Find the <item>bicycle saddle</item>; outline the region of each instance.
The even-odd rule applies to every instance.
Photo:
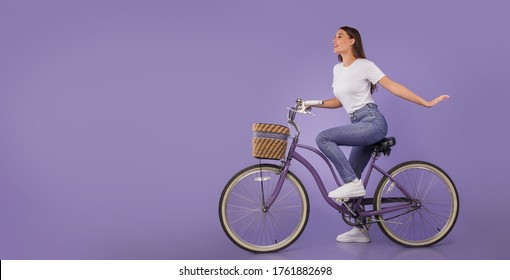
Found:
[[[391,151],[391,147],[395,145],[396,144],[396,140],[395,137],[387,137],[382,140],[374,144],[374,151],[377,153],[382,153],[388,157]]]

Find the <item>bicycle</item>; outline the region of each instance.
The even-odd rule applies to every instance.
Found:
[[[219,215],[222,228],[231,241],[242,249],[256,253],[265,253],[274,252],[287,248],[299,238],[306,226],[309,214],[309,201],[306,189],[297,176],[288,169],[294,160],[302,163],[312,175],[325,201],[340,213],[345,223],[368,230],[369,226],[376,223],[387,237],[397,244],[407,247],[421,247],[434,245],[444,239],[453,228],[458,217],[459,205],[458,193],[453,182],[446,172],[434,164],[423,161],[409,161],[400,163],[386,172],[374,162],[383,155],[389,156],[392,148],[396,143],[395,137],[388,137],[375,144],[373,153],[366,170],[364,185],[368,185],[371,174],[374,169],[383,175],[372,196],[340,200],[330,199],[321,178],[315,168],[295,149],[299,148],[315,153],[327,163],[337,185],[341,185],[331,162],[318,149],[298,143],[301,130],[295,121],[296,113],[313,114],[305,109],[301,99],[297,99],[294,107],[288,109],[288,123],[293,126],[296,132],[286,155],[280,165],[259,162],[240,171],[229,180],[222,192],[219,205]],[[372,209],[365,209],[372,204]]]

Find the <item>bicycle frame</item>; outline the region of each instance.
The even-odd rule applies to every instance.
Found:
[[[298,139],[299,133],[294,137],[288,153],[286,161],[285,161],[278,181],[275,189],[269,198],[265,208],[268,209],[274,203],[280,192],[290,167],[293,158],[295,159],[306,167],[315,180],[320,191],[323,197],[329,205],[341,213],[348,215],[352,214],[348,208],[345,205],[336,203],[333,199],[329,197],[321,177],[311,163],[296,151],[297,148],[300,148],[311,151],[321,157],[327,164],[338,186],[342,185],[337,177],[336,172],[332,165],[325,155],[317,149],[310,146],[299,144]],[[402,200],[402,204],[386,207],[376,211],[361,211],[357,213],[360,217],[368,217],[387,213],[403,209],[409,208],[418,203],[405,189],[396,179],[389,175],[386,171],[375,164],[378,155],[374,153],[370,160],[365,178],[363,182],[367,186],[373,169],[377,170],[380,173],[388,178],[405,196],[397,199]],[[372,204],[374,198],[358,198],[353,200],[354,201],[354,205],[353,209],[357,209],[361,205],[365,205]]]
[[[449,234],[457,220],[459,207],[457,191],[453,182],[447,173],[437,166],[428,162],[417,160],[402,162],[387,171],[375,163],[379,157],[389,155],[396,141],[393,136],[373,144],[372,153],[363,179],[366,187],[374,169],[383,176],[371,197],[364,198],[340,199],[330,198],[322,178],[308,159],[309,154],[301,153],[303,149],[323,158],[335,181],[328,180],[325,184],[341,185],[341,179],[335,166],[321,151],[316,148],[299,143],[300,128],[295,121],[296,114],[312,114],[304,101],[297,99],[295,107],[289,108],[288,123],[295,128],[295,135],[290,139],[269,133],[263,138],[285,139],[289,140],[287,153],[280,165],[268,164],[251,165],[236,173],[228,182],[224,188],[220,198],[219,213],[222,229],[233,243],[245,250],[258,253],[274,252],[286,248],[299,238],[306,226],[310,215],[310,201],[302,181],[290,169],[294,160],[301,163],[312,175],[325,201],[334,209],[338,211],[346,224],[367,231],[371,225],[377,223],[381,230],[391,241],[406,247],[422,247],[436,244]],[[254,132],[254,137],[260,136]]]

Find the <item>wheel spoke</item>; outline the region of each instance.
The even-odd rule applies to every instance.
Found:
[[[231,194],[240,198],[250,202],[254,204],[255,205],[257,205],[257,202],[252,199],[249,198],[245,196],[241,195],[237,193],[233,193]]]

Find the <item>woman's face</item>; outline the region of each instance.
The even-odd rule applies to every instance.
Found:
[[[336,33],[333,42],[334,49],[333,50],[335,54],[339,54],[344,53],[350,50],[355,41],[354,39],[351,39],[345,31],[341,29],[339,29]]]

